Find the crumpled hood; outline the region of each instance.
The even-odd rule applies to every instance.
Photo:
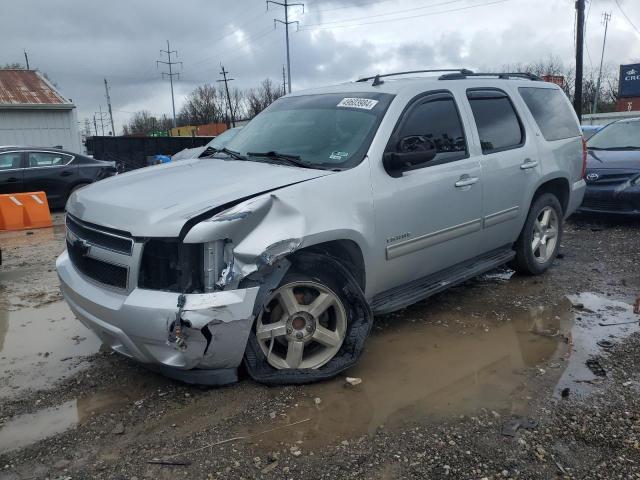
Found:
[[[235,200],[296,183],[331,174],[330,171],[308,169],[247,161],[215,159],[208,158],[189,160],[144,168],[100,181],[78,190],[71,196],[67,204],[67,211],[76,217],[90,223],[128,232],[134,236],[155,237],[177,237],[182,227],[187,220],[208,210]]]

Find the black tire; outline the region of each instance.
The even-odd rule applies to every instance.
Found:
[[[528,275],[539,275],[543,273],[551,266],[557,255],[561,243],[563,230],[563,210],[559,201],[556,196],[550,193],[545,193],[534,199],[535,200],[531,206],[525,223],[521,233],[515,245],[516,256],[510,265],[518,272]],[[542,211],[547,207],[551,207],[554,211],[558,219],[557,236],[553,251],[545,262],[541,262],[535,258],[532,248],[532,243],[534,236],[534,227],[536,220]]]
[[[347,326],[344,340],[340,348],[333,358],[317,369],[276,369],[269,364],[255,335],[255,325],[250,334],[245,352],[244,363],[248,373],[256,381],[267,385],[300,384],[316,382],[332,378],[355,364],[363,350],[364,344],[372,325],[373,315],[361,289],[349,271],[335,259],[322,254],[302,252],[291,259],[292,266],[282,280],[279,286],[303,279],[321,284],[337,294],[343,305],[347,316]],[[257,311],[265,307],[261,305]]]

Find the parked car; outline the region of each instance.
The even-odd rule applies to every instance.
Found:
[[[610,124],[601,130],[588,141],[588,155],[586,175],[587,187],[584,200],[580,208],[580,212],[628,215],[636,216],[640,214],[640,117],[622,120]]]
[[[70,194],[81,187],[115,174],[117,170],[114,162],[103,161],[58,149],[46,148],[5,146],[0,148],[0,194],[36,191],[45,191],[50,208],[63,208]]]
[[[173,161],[203,157],[211,155],[225,147],[228,142],[231,141],[242,128],[243,127],[233,127],[212,139],[207,145],[200,147],[184,149],[172,156],[171,160]]]
[[[580,205],[585,187],[583,176],[586,155],[579,123],[565,94],[555,85],[526,74],[477,74],[464,69],[439,76],[393,79],[394,74],[291,94],[272,103],[212,158],[188,160],[119,175],[74,193],[67,204],[67,249],[56,261],[63,294],[76,316],[115,351],[155,367],[168,376],[195,383],[219,384],[234,381],[243,358],[249,374],[257,381],[269,384],[312,382],[334,376],[357,362],[375,315],[397,310],[507,262],[525,274],[542,274],[552,265],[561,243],[564,219]]]
[[[583,134],[584,140],[588,140],[600,130],[604,127],[597,125],[583,125],[581,128]]]

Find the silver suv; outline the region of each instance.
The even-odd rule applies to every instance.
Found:
[[[67,249],[56,262],[63,294],[76,316],[114,350],[186,382],[217,385],[234,381],[242,361],[253,379],[270,384],[310,382],[334,376],[357,362],[375,315],[397,310],[507,262],[524,274],[543,274],[554,261],[562,237],[563,221],[583,201],[585,153],[578,122],[564,93],[556,86],[525,74],[481,74],[460,70],[381,75],[345,84],[295,93],[275,101],[211,158],[187,160],[119,175],[74,192],[67,205]]]

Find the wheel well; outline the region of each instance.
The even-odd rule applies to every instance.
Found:
[[[568,207],[570,192],[569,182],[563,178],[556,178],[548,181],[539,186],[534,195],[532,203],[541,195],[545,193],[550,193],[555,195],[558,199],[564,212],[566,212]]]
[[[366,285],[366,273],[364,260],[362,252],[357,243],[351,240],[335,240],[310,246],[300,250],[295,253],[309,251],[331,255],[341,261],[353,275],[359,286],[364,292]]]

